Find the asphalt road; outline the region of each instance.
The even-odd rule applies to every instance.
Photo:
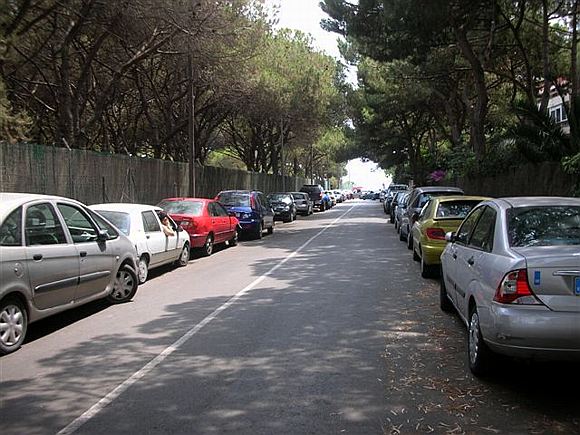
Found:
[[[540,364],[509,360],[502,361],[500,370],[488,379],[479,381],[469,373],[465,358],[465,329],[457,316],[441,313],[438,307],[438,281],[421,279],[411,255],[384,216],[379,201],[353,201],[289,224],[277,224],[274,235],[255,241],[242,241],[238,247],[218,249],[210,258],[195,258],[185,268],[154,271],[130,304],[112,306],[99,302],[32,324],[27,342],[19,352],[0,358],[0,434],[66,434],[269,434],[494,433],[580,433],[580,376],[577,364]]]

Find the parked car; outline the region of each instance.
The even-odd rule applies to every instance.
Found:
[[[395,195],[397,193],[401,191],[406,191],[410,188],[404,184],[390,184],[386,190],[385,189],[383,204],[385,214],[390,214],[391,210],[391,202]]]
[[[337,203],[336,197],[333,191],[328,190],[324,192],[330,199],[330,207],[334,207]]]
[[[97,204],[89,206],[91,210],[95,211],[106,219],[131,240],[137,252],[138,264],[138,277],[140,283],[145,283],[150,270],[163,265],[172,263],[179,266],[184,266],[188,264],[190,249],[190,236],[170,218],[170,223],[176,236],[166,236],[161,227],[160,214],[164,211],[160,208],[148,205],[120,203],[110,203],[108,204]]]
[[[467,351],[470,370],[477,375],[485,374],[494,362],[494,353],[527,358],[567,359],[580,360],[580,270],[578,256],[580,248],[580,199],[551,197],[519,197],[495,199],[483,202],[473,209],[456,232],[447,234],[448,243],[441,257],[442,271],[440,298],[441,307],[445,312],[455,308],[467,326]]]
[[[314,204],[307,192],[291,192],[298,214],[299,213],[307,216],[313,214]]]
[[[239,227],[242,233],[258,239],[262,238],[263,232],[266,229],[268,234],[274,233],[274,212],[268,199],[262,192],[245,190],[230,190],[220,192],[215,199],[225,207],[228,213],[234,213],[239,222]]]
[[[300,188],[300,192],[309,193],[310,198],[313,202],[315,208],[318,208],[319,211],[324,211],[329,208],[329,204],[330,198],[325,199],[325,196],[323,187],[317,184],[310,184],[312,185],[305,184]]]
[[[407,206],[407,201],[409,197],[410,193],[409,191],[405,192],[402,192],[400,199],[397,200],[397,202],[394,213],[394,226],[398,233],[400,233],[400,229],[401,225],[402,217]]]
[[[399,200],[403,198],[408,191],[400,190],[394,193],[391,200],[390,201],[390,205],[389,220],[390,224],[395,222],[395,211],[398,204]]]
[[[410,230],[414,222],[413,216],[418,216],[424,205],[432,198],[438,196],[461,195],[464,193],[462,189],[456,187],[436,186],[429,186],[425,187],[417,187],[413,189],[407,202],[407,206],[401,224],[400,238],[402,241],[406,241],[408,250],[412,248],[412,237]]]
[[[229,213],[220,203],[212,199],[183,197],[185,198],[168,198],[161,201],[158,206],[168,213],[175,223],[184,229],[189,237],[189,246],[200,250],[203,256],[211,256],[216,244],[226,243],[230,246],[235,246],[238,242],[239,221],[234,215]]]
[[[446,233],[456,231],[471,209],[481,202],[491,198],[475,196],[444,196],[432,198],[424,207],[412,227],[411,232],[413,243],[413,259],[421,263],[421,276],[425,278],[431,277],[439,274],[441,262],[440,257],[446,245],[445,237]]]
[[[342,192],[338,190],[333,190],[334,195],[336,199],[337,203],[341,203],[345,201],[345,198]]]
[[[286,223],[293,222],[296,217],[297,213],[296,205],[295,205],[293,197],[290,193],[272,193],[267,195],[267,197],[270,202],[274,211],[274,219],[281,220]]]
[[[100,298],[105,298],[112,303],[121,303],[131,300],[137,291],[136,257],[135,248],[129,239],[117,231],[111,224],[79,202],[62,197],[21,193],[0,193],[0,354],[6,354],[17,350],[23,344],[29,324],[43,318]]]

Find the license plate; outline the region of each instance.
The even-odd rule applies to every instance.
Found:
[[[575,287],[574,292],[575,290],[575,295],[580,296],[580,277],[576,277],[575,280]]]

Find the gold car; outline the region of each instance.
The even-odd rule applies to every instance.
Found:
[[[432,198],[424,207],[419,214],[413,216],[413,225],[411,231],[413,243],[413,259],[421,262],[421,276],[425,278],[438,275],[441,263],[440,257],[446,245],[445,233],[456,231],[467,214],[480,202],[490,198],[477,196],[442,196]]]

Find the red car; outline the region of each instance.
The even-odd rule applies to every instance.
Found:
[[[201,248],[203,255],[208,256],[212,254],[214,245],[227,242],[229,246],[235,246],[238,241],[238,228],[239,224],[238,219],[234,216],[230,215],[222,205],[213,199],[199,198],[168,198],[162,200],[158,205],[178,224],[189,234],[190,240],[190,246],[193,248]]]

